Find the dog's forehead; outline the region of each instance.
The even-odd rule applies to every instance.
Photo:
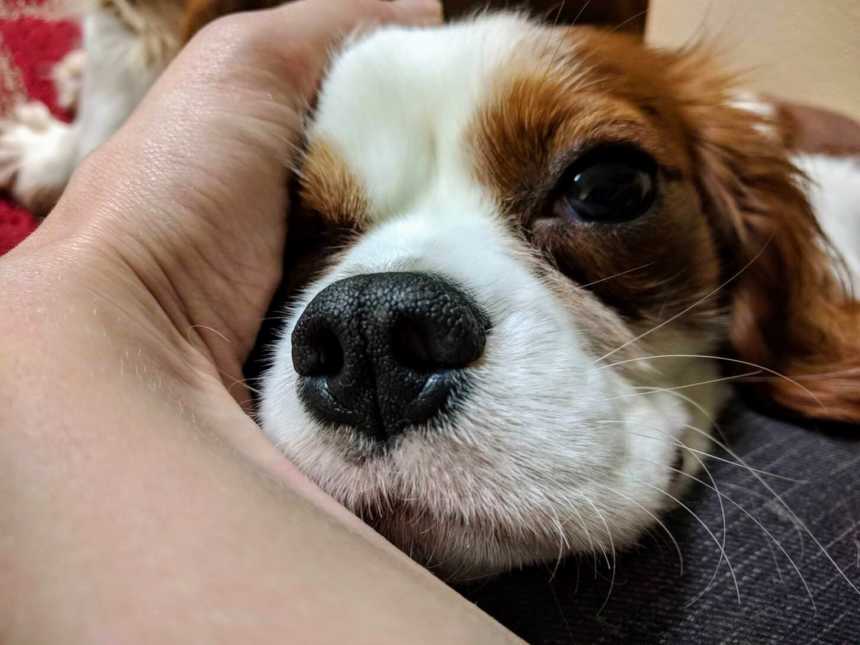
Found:
[[[460,181],[469,176],[463,141],[466,131],[501,75],[509,75],[519,61],[530,60],[523,52],[526,47],[533,62],[535,46],[549,47],[550,31],[538,28],[519,16],[507,14],[432,29],[384,28],[351,44],[336,58],[322,88],[314,121],[310,131],[310,147],[323,142],[332,149],[358,181],[377,215],[404,209],[420,194],[442,184]]]
[[[446,205],[472,210],[488,196],[498,203],[509,203],[515,190],[511,182],[535,181],[550,165],[562,163],[571,151],[607,140],[622,141],[643,148],[668,168],[685,164],[670,88],[663,77],[664,59],[628,39],[583,28],[557,28],[537,24],[518,14],[494,14],[471,21],[432,28],[387,27],[354,39],[334,60],[322,87],[314,121],[310,128],[304,184],[315,210],[340,221],[379,221],[422,205],[433,208]]]

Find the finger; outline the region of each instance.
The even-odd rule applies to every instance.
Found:
[[[438,0],[399,0],[393,3],[395,11],[398,15],[396,21],[403,24],[427,25],[439,24],[442,20],[443,16],[442,3]]]
[[[289,82],[289,89],[306,101],[316,91],[319,79],[337,45],[346,36],[382,25],[427,26],[438,24],[442,21],[442,6],[440,0],[399,0],[392,2],[377,0],[302,0],[273,9],[230,16],[214,23],[201,34],[200,41],[218,38],[209,33],[223,28],[228,32],[223,40],[228,41],[230,28],[234,27],[251,38],[245,43],[260,55],[266,55],[279,60],[284,80]]]

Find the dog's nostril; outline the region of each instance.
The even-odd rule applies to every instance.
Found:
[[[330,329],[323,327],[310,336],[305,345],[305,354],[299,372],[304,376],[322,376],[329,377],[337,375],[343,367],[344,356],[341,344],[337,337]]]

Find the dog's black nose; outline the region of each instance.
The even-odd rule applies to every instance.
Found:
[[[306,407],[322,421],[348,425],[373,438],[383,440],[429,419],[444,407],[456,385],[464,379],[463,370],[482,356],[489,324],[487,317],[471,298],[449,281],[430,274],[402,272],[360,275],[335,282],[319,293],[306,308],[292,333],[292,353],[294,368],[300,376],[299,395]]]

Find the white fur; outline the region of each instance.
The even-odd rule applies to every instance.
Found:
[[[810,181],[808,188],[808,195],[814,211],[824,231],[847,266],[848,272],[847,281],[856,294],[860,294],[860,158],[853,157],[834,157],[823,155],[798,155],[793,159],[799,168],[805,172]]]
[[[52,69],[52,76],[57,94],[57,105],[66,110],[72,110],[77,106],[82,88],[86,58],[86,50],[81,49],[70,52]]]
[[[525,37],[536,28],[513,16],[496,16],[473,23],[429,30],[389,28],[351,45],[335,62],[324,85],[311,135],[334,145],[369,194],[374,225],[323,278],[313,284],[294,307],[264,381],[260,416],[265,433],[325,490],[366,517],[404,549],[451,577],[480,575],[575,551],[597,551],[631,543],[671,501],[661,490],[673,489],[673,464],[681,438],[702,449],[709,442],[686,426],[707,427],[720,398],[716,384],[683,392],[692,402],[659,389],[715,378],[714,365],[683,360],[634,381],[624,370],[599,365],[575,312],[530,270],[530,257],[503,224],[496,205],[472,174],[465,130],[484,102],[495,78],[519,63]],[[489,314],[492,326],[484,356],[470,370],[473,385],[467,401],[453,417],[403,434],[388,454],[356,464],[345,457],[350,446],[364,441],[346,429],[336,434],[319,426],[305,411],[297,395],[289,335],[306,304],[326,286],[347,276],[384,271],[425,271],[443,275],[462,285]],[[684,338],[691,351],[706,351],[709,342]],[[677,347],[677,336],[662,335],[667,346]],[[525,53],[533,61],[534,47]]]
[[[42,103],[28,103],[17,106],[10,118],[0,123],[0,188],[8,187],[18,202],[32,210],[41,208],[45,202],[53,202],[60,193],[73,169],[74,159],[67,151],[76,149],[77,131],[75,127],[64,124],[52,116]]]
[[[78,162],[100,145],[123,124],[157,78],[169,59],[169,54],[163,58],[151,56],[146,40],[133,31],[112,12],[101,10],[87,14],[84,23],[84,42],[86,50],[94,53],[86,58],[83,86],[77,121],[80,125],[80,137],[76,155]]]
[[[772,102],[753,92],[745,91],[737,91],[729,104],[736,109],[748,111],[765,120],[764,122],[758,123],[754,126],[760,133],[774,137],[779,136],[772,122],[776,115],[776,110]]]

